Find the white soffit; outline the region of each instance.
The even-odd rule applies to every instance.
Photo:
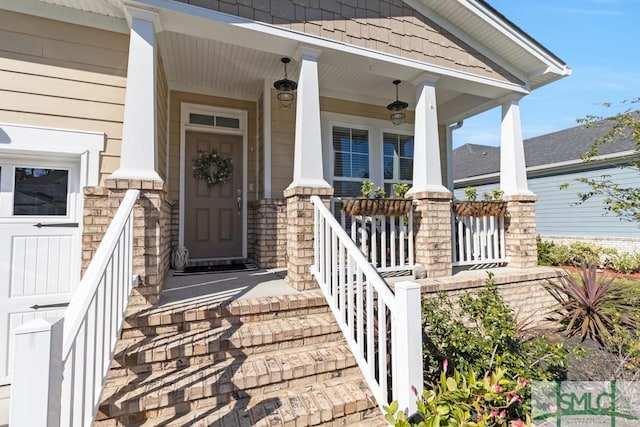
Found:
[[[472,0],[403,0],[408,4],[416,6],[424,5],[436,14],[428,16],[447,29],[453,29],[448,23],[464,31],[469,37],[463,38],[463,40],[508,69],[514,67],[526,75],[529,84],[534,88],[571,74],[571,71],[563,61],[528,35],[487,6],[484,1]],[[505,60],[509,65],[504,64]]]

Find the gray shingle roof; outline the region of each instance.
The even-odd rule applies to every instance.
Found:
[[[606,126],[594,126],[587,128],[580,126],[524,140],[525,158],[527,167],[539,166],[580,159],[582,155],[589,151],[595,141],[604,135],[607,129],[606,121],[598,122]],[[474,144],[466,144],[453,150],[454,180],[500,172],[500,148]],[[632,149],[630,141],[626,140],[612,144],[605,144],[600,147],[599,154],[603,155],[625,151]]]

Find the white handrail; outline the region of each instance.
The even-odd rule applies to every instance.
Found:
[[[416,407],[416,397],[412,392],[412,388],[420,393],[422,389],[422,363],[420,285],[414,282],[396,283],[396,295],[392,291],[318,196],[311,196],[314,207],[314,260],[312,272],[316,278],[379,407],[397,399],[401,407],[413,413]]]
[[[80,283],[78,290],[74,295],[64,316],[65,321],[62,358],[64,366],[61,406],[61,426],[90,426],[97,412],[100,396],[122,325],[129,297],[134,284],[132,256],[133,252],[133,211],[140,190],[128,190],[119,207]]]
[[[125,232],[125,227],[130,220],[131,213],[139,195],[139,190],[128,190],[89,265],[85,272],[78,288],[65,312],[65,329],[63,347],[63,354],[65,358],[70,351],[73,339],[77,334],[83,320],[83,316],[87,311],[91,302],[91,297],[96,293],[102,277],[120,240],[120,236]]]
[[[13,384],[16,390],[11,397],[11,414],[13,427],[45,426],[50,427],[90,427],[97,413],[100,397],[123,322],[129,296],[135,282],[133,274],[133,237],[134,205],[139,196],[139,190],[128,190],[66,310],[63,318],[52,321],[40,319],[26,323],[15,330],[16,343]]]

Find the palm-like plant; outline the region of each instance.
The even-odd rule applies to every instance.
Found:
[[[567,273],[560,277],[558,282],[548,282],[547,289],[559,304],[549,318],[560,323],[568,336],[579,335],[583,341],[588,338],[603,344],[610,341],[616,324],[633,329],[638,328],[638,307],[635,303],[637,288],[615,282],[616,277],[597,273],[595,264],[579,269],[579,281]]]

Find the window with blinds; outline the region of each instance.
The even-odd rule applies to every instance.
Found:
[[[334,169],[333,173],[334,177],[333,183],[335,196],[354,197],[360,195],[360,190],[363,179],[369,179],[369,135],[367,130],[347,128],[345,127],[333,127],[332,141],[334,154]]]
[[[388,194],[392,194],[392,184],[397,183],[406,183],[410,184],[413,176],[414,138],[410,135],[406,135],[383,132],[383,154],[384,176],[385,189]]]

